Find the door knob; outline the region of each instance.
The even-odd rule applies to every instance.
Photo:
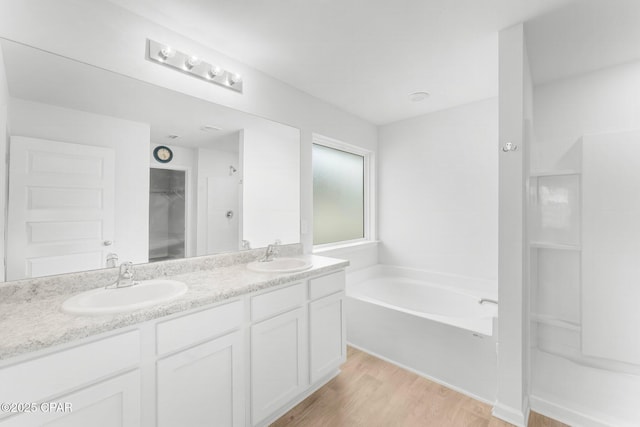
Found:
[[[105,240],[103,243],[104,246],[111,246],[113,242],[110,240]]]

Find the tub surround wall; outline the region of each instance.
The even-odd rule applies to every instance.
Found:
[[[346,245],[343,247],[339,247],[314,251],[314,254],[331,257],[346,259],[348,259],[351,265],[346,269],[349,273],[377,265],[380,241],[373,241],[352,245]]]
[[[498,183],[498,156],[496,150],[498,110],[498,101],[494,98],[379,127],[379,213],[380,263],[397,265],[451,274],[488,279],[497,279],[498,252],[497,229]]]

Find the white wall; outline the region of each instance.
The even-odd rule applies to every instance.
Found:
[[[0,46],[0,163],[2,171],[0,174],[0,262],[0,281],[4,281],[5,273],[4,257],[5,241],[5,237],[6,193],[8,168],[6,166],[6,156],[8,135],[7,120],[9,97],[6,74],[2,49]]]
[[[535,86],[535,107],[536,125],[535,130],[537,141],[542,144],[560,137],[578,137],[584,134],[590,134],[634,130],[640,128],[640,61],[629,63],[541,85]]]
[[[379,236],[381,241],[380,258],[381,263],[425,269],[438,272],[489,279],[497,279],[498,252],[497,241],[498,189],[498,157],[496,147],[498,132],[498,101],[494,98],[379,127]]]
[[[46,0],[0,0],[0,36],[18,41],[188,94],[245,111],[299,128],[301,133],[301,216],[309,225],[308,229],[312,231],[312,195],[311,155],[312,133],[318,133],[375,151],[377,144],[377,135],[375,126],[235,60],[102,0],[60,0],[53,2]],[[177,49],[197,54],[209,62],[213,62],[242,74],[245,84],[244,95],[190,77],[145,60],[145,42],[147,38],[169,43]],[[302,235],[305,251],[310,252],[312,247],[312,236],[310,232]]]
[[[239,160],[239,133],[235,133],[235,141],[226,141],[224,145],[234,145],[234,151],[228,150],[208,148],[199,148],[197,157],[198,165],[198,248],[197,254],[201,255],[238,250],[241,238],[240,231],[242,214],[240,206],[240,180],[242,172]],[[230,210],[234,212],[234,216],[230,219],[226,218],[225,213]],[[236,168],[236,172],[230,175],[230,168],[231,164]],[[219,141],[214,145],[219,147]]]
[[[583,135],[623,132],[640,129],[640,62],[634,62],[556,81],[535,87],[534,95],[535,133],[535,144],[532,161],[534,168],[544,170],[579,168],[579,152],[577,143]],[[609,425],[624,426],[640,426],[640,413],[637,408],[640,397],[640,376],[620,373],[584,366],[555,355],[534,350],[532,365],[532,380],[531,391],[532,409],[551,415],[572,425],[599,426]],[[558,294],[570,301],[581,301],[580,287],[570,285],[564,278],[571,274],[578,278],[580,274],[580,263],[567,261],[556,266],[557,277],[547,279],[564,287]]]
[[[499,299],[498,332],[498,367],[496,404],[493,409],[493,415],[518,426],[527,425],[526,353],[528,345],[526,315],[527,290],[526,285],[527,252],[526,219],[526,184],[528,151],[526,129],[527,92],[525,87],[529,84],[523,26],[518,24],[499,32],[499,138],[494,146],[499,156],[499,168],[498,285]],[[515,151],[503,152],[502,148],[510,142],[519,148]]]
[[[115,152],[115,234],[113,250],[118,254],[120,261],[130,261],[140,263],[148,261],[148,202],[149,180],[149,149],[150,129],[148,124],[135,122],[38,103],[11,98],[9,109],[9,120],[12,135],[25,136],[81,144],[113,148]]]
[[[245,128],[241,133],[241,156],[243,176],[242,195],[242,238],[249,241],[254,248],[263,247],[279,239],[283,244],[300,242],[300,156],[299,133],[297,129],[289,128],[281,128],[272,133],[265,131],[258,132]]]
[[[149,152],[149,167],[153,168],[166,169],[182,170],[186,171],[186,227],[185,236],[187,240],[186,245],[186,256],[196,256],[197,238],[197,170],[198,162],[196,149],[165,144],[158,144],[152,143]],[[158,162],[153,156],[153,150],[159,145],[170,147],[173,153],[173,158],[171,162],[167,164]]]

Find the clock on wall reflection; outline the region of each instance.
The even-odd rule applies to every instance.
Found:
[[[168,147],[164,146],[159,146],[154,149],[153,154],[154,158],[159,162],[162,163],[169,163],[173,158],[173,154],[172,150]]]

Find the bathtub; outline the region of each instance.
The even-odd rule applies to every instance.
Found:
[[[497,299],[497,282],[493,281],[441,274],[420,270],[391,266],[378,265],[347,274],[346,302],[347,338],[349,344],[446,386],[485,402],[492,403],[495,399],[496,377],[496,344],[497,306],[491,303],[479,304],[480,299]]]

